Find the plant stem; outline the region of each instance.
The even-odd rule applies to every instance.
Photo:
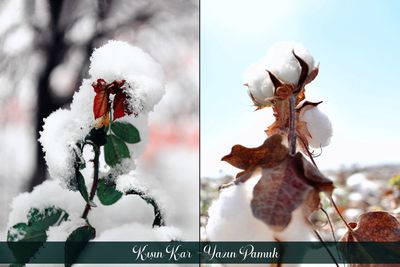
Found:
[[[83,219],[86,219],[91,208],[90,202],[92,202],[94,198],[96,192],[99,179],[99,165],[100,149],[97,145],[93,144],[94,155],[93,164],[94,172],[93,181],[91,189],[89,196],[89,201],[87,202],[83,213],[82,216]]]
[[[349,232],[353,232],[353,230],[347,222],[341,213],[339,209],[336,204],[331,195],[328,195],[328,197],[332,205],[338,214],[340,218],[344,223]]]
[[[293,94],[289,99],[289,132],[288,136],[289,148],[289,155],[294,156],[296,152],[296,113],[295,106],[296,98],[296,94]]]
[[[323,245],[326,250],[336,266],[339,267],[339,265],[337,261],[330,250],[327,246],[325,242],[322,238],[320,234],[319,234],[317,230],[313,229],[315,230],[313,230],[315,234],[319,240]]]
[[[165,225],[165,221],[163,215],[163,214],[158,204],[155,199],[154,199],[150,196],[144,192],[137,189],[132,189],[124,193],[127,195],[131,194],[133,195],[137,195],[140,197],[149,204],[153,206],[154,212],[155,217],[153,223],[152,227],[159,226],[163,226]]]

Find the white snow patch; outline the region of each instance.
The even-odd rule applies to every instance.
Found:
[[[86,221],[84,219],[80,218],[75,218],[74,220],[70,220],[62,222],[60,225],[56,226],[52,226],[48,229],[46,233],[48,237],[47,236],[47,241],[58,241],[62,242],[66,241],[69,235],[75,230],[80,227],[87,225]]]
[[[138,97],[143,100],[144,104],[145,110],[149,111],[153,110],[154,105],[159,102],[164,93],[164,75],[160,65],[146,53],[139,48],[122,41],[110,41],[94,51],[91,57],[91,62],[89,72],[93,81],[101,78],[110,83],[115,80],[125,80],[135,92]]]

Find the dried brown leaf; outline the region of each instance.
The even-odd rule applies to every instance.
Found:
[[[381,244],[385,244],[384,242],[400,242],[400,223],[395,217],[384,211],[376,211],[374,212],[368,212],[360,215],[356,223],[348,223],[353,230],[347,232],[341,239],[342,242],[382,242]],[[361,245],[357,246],[357,251],[350,251],[349,255],[354,255],[356,253],[367,259],[372,259],[365,248],[364,250],[362,243],[356,243]],[[400,264],[350,264],[349,267],[391,267],[400,266]],[[392,255],[397,255],[400,259],[400,252],[389,247],[385,248],[390,250]],[[352,248],[354,250],[354,245]]]
[[[283,138],[279,135],[274,135],[266,139],[266,140],[261,146],[254,148],[248,148],[241,145],[236,145],[232,147],[231,153],[223,157],[222,160],[227,162],[237,168],[244,170],[236,175],[237,182],[243,182],[249,178],[257,167],[270,168],[275,166],[285,159],[285,158],[288,153],[288,148],[281,144]]]
[[[357,223],[352,223],[353,227],[352,231],[347,233],[343,236],[341,240],[349,242],[355,241],[362,242],[400,242],[400,224],[398,220],[387,212],[383,211],[366,212],[358,217]]]
[[[292,211],[304,204],[303,210],[306,210],[305,217],[318,208],[317,201],[317,192],[324,191],[332,192],[333,188],[332,182],[316,169],[312,164],[307,161],[301,153],[298,153],[294,156],[287,155],[284,161],[274,167],[266,169],[262,169],[262,176],[254,188],[253,193],[253,197],[251,204],[253,215],[264,222],[276,231],[282,231],[290,223]]]

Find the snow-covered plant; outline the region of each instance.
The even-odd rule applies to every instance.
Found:
[[[147,139],[147,125],[148,115],[164,94],[163,73],[160,66],[147,54],[140,49],[120,41],[110,41],[92,53],[89,73],[91,78],[83,80],[79,90],[74,95],[70,109],[60,109],[52,113],[45,121],[40,140],[44,150],[49,172],[52,179],[35,188],[32,193],[23,193],[14,200],[10,214],[7,240],[12,250],[14,242],[27,241],[38,241],[38,247],[26,252],[24,258],[18,260],[27,262],[46,240],[66,241],[88,241],[96,237],[96,227],[104,231],[106,227],[120,223],[116,215],[127,217],[132,210],[120,205],[115,212],[105,207],[118,203],[128,195],[136,195],[152,206],[154,211],[153,227],[159,229],[152,234],[166,240],[176,239],[176,231],[166,231],[164,214],[156,196],[151,194],[149,189],[136,181],[139,174],[135,172],[135,161],[143,150]],[[143,229],[138,225],[138,231],[145,232],[151,230]]]
[[[257,110],[267,108],[272,108],[275,120],[265,131],[268,137],[259,147],[249,148],[239,145],[233,146],[230,153],[221,159],[242,170],[232,182],[221,186],[220,198],[210,207],[207,229],[207,237],[211,240],[257,240],[303,241],[315,239],[314,232],[319,240],[321,237],[311,223],[310,216],[322,207],[320,197],[322,191],[327,196],[331,204],[345,224],[348,231],[344,240],[383,241],[385,237],[377,239],[375,234],[371,234],[371,225],[386,227],[393,232],[387,241],[400,240],[400,225],[394,217],[385,212],[365,214],[360,218],[358,223],[347,223],[341,215],[332,196],[334,188],[332,181],[320,172],[314,160],[315,154],[314,150],[329,145],[332,134],[332,126],[329,118],[317,108],[322,102],[309,102],[306,96],[306,86],[317,77],[319,69],[310,53],[301,45],[294,43],[281,43],[272,47],[265,58],[250,66],[245,75],[245,84],[248,88],[249,95]],[[367,239],[373,235],[374,239]]]

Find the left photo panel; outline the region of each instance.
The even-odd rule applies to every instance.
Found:
[[[132,1],[95,0],[79,1],[43,0],[37,1],[7,0],[0,3],[0,82],[0,159],[2,167],[0,174],[0,241],[12,243],[26,241],[38,242],[39,246],[24,252],[24,259],[29,262],[47,241],[199,241],[199,1],[150,1],[146,0]]]

